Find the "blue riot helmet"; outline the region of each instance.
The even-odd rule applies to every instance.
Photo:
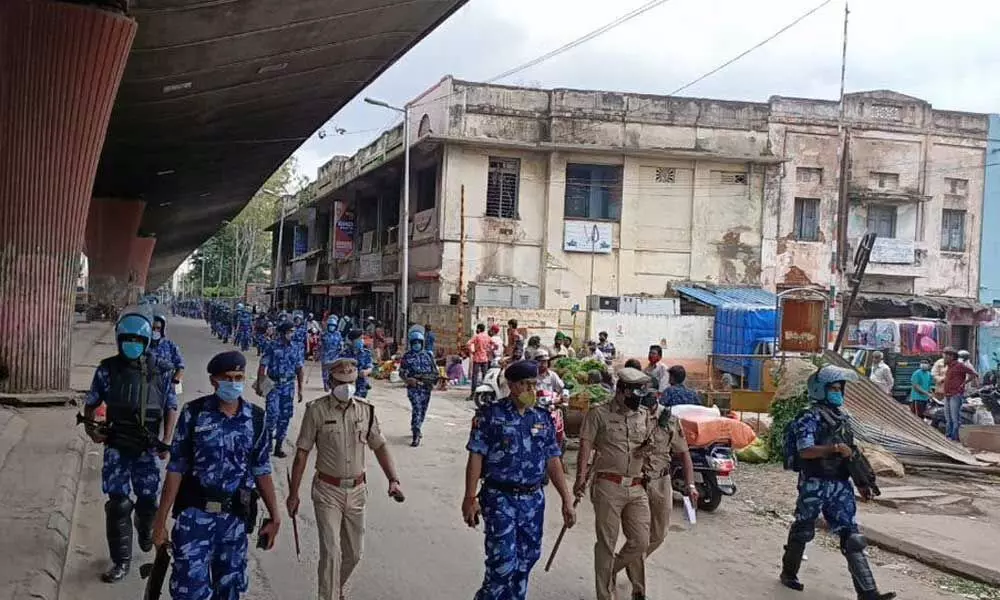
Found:
[[[826,365],[807,379],[807,391],[810,400],[816,402],[828,402],[828,386],[836,382],[844,383],[858,380],[858,375],[855,370],[839,367],[832,365]]]
[[[244,310],[244,304],[242,303],[237,303],[236,308],[236,310],[240,311]]]
[[[131,311],[121,316],[116,325],[116,339],[119,352],[124,358],[131,360],[138,360],[148,348],[152,339],[153,330],[151,320],[149,316],[140,311]]]
[[[330,315],[327,321],[327,327],[328,331],[333,332],[337,331],[338,322],[338,318],[334,315]]]
[[[420,331],[411,330],[408,335],[408,341],[411,348],[417,351],[423,350],[424,340],[424,334]]]

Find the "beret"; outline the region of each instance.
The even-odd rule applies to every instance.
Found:
[[[209,361],[207,370],[210,375],[218,375],[232,371],[244,371],[246,366],[246,359],[241,352],[233,350],[217,354]]]
[[[523,360],[514,363],[507,367],[504,373],[505,377],[508,382],[515,382],[538,377],[538,367],[536,362],[532,360]]]

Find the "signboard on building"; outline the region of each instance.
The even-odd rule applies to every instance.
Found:
[[[610,254],[612,250],[612,224],[607,222],[581,221],[564,221],[564,251],[603,254]]]
[[[378,277],[381,273],[381,257],[379,254],[370,253],[360,255],[360,260],[359,277],[366,278]]]
[[[331,237],[333,241],[334,255],[334,259],[344,259],[349,258],[353,255],[354,247],[354,240],[355,224],[354,215],[345,202],[337,201],[334,204],[334,212],[332,221],[333,229]]]
[[[293,257],[296,257],[306,253],[308,250],[308,229],[304,226],[294,226],[293,243]]]
[[[820,353],[825,349],[827,334],[826,330],[827,322],[827,303],[824,299],[816,298],[803,298],[788,297],[780,299],[780,311],[779,338],[778,351],[785,352]]]
[[[353,294],[353,286],[330,285],[328,289],[328,295],[332,297],[347,297]]]
[[[915,242],[910,240],[891,238],[880,238],[876,239],[875,243],[873,247],[870,259],[871,263],[894,264],[912,264],[915,260]]]

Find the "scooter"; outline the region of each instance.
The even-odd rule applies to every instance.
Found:
[[[502,371],[499,366],[491,366],[480,383],[473,392],[473,400],[477,409],[483,408],[506,396],[507,394],[506,386],[502,385],[500,379]]]
[[[705,447],[693,447],[689,449],[695,472],[695,483],[699,495],[698,509],[707,512],[714,512],[721,503],[723,496],[732,496],[738,491],[731,475],[739,463],[729,441],[713,443]],[[687,495],[683,461],[673,460],[671,464],[671,482],[674,490],[682,495]]]
[[[924,413],[924,419],[932,426],[947,435],[947,425],[945,402],[932,396],[928,402],[928,406]],[[977,408],[982,405],[982,401],[977,398],[975,403],[970,402],[971,399],[967,398],[963,403],[960,414],[961,422],[961,426],[966,426],[977,425],[976,416]]]
[[[995,385],[986,385],[978,390],[973,396],[977,397],[981,400],[983,405],[991,414],[995,424],[1000,423],[1000,389]]]

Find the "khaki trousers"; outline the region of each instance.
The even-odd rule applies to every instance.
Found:
[[[350,489],[343,489],[314,478],[312,488],[312,499],[314,504],[320,547],[318,570],[319,587],[318,600],[340,600],[345,585],[363,555],[364,511],[367,493],[367,485],[360,485]]]
[[[649,544],[650,534],[650,508],[646,490],[640,485],[624,487],[602,478],[596,478],[591,490],[591,498],[595,511],[597,541],[595,545],[595,579],[597,600],[611,600],[614,596],[614,574],[635,561],[641,562]],[[615,553],[619,531],[624,531],[625,543],[619,552]]]
[[[650,533],[649,544],[645,553],[645,557],[649,556],[663,544],[668,531],[672,509],[672,493],[671,480],[669,475],[651,479],[647,486],[647,492],[651,517],[650,522]],[[645,572],[645,559],[640,559],[626,566],[627,576],[633,587],[633,594],[644,594],[646,589]]]

